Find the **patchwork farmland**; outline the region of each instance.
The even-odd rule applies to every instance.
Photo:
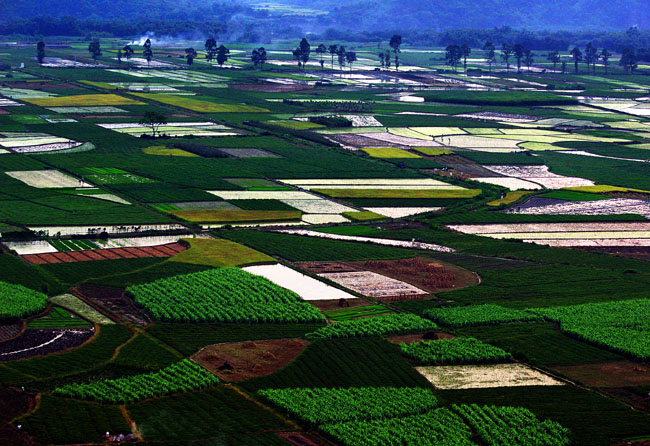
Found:
[[[74,37],[45,38],[45,57],[31,39],[0,37],[0,445],[151,444],[297,445],[642,446],[650,440],[650,324],[650,115],[650,67],[611,46],[608,65],[562,50],[553,59],[492,49],[485,42],[454,60],[455,45],[439,47],[425,39],[334,42],[314,34],[301,43],[276,38],[264,26],[229,43],[144,39],[92,32],[90,42]],[[273,15],[323,21],[329,12],[287,4],[246,2],[261,23]],[[552,53],[552,39],[537,43]]]

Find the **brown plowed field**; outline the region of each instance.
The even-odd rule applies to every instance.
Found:
[[[32,254],[21,256],[29,263],[36,264],[72,262],[128,258],[155,257],[169,257],[188,248],[179,243],[172,243],[166,245],[143,247],[138,248],[132,247],[104,249],[74,251],[39,254]]]
[[[194,360],[224,380],[229,381],[243,381],[255,377],[268,375],[285,366],[301,352],[310,342],[303,339],[290,339],[265,340],[216,344],[203,349],[193,356]]]

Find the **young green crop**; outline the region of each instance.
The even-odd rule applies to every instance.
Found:
[[[446,408],[439,408],[420,415],[392,418],[387,420],[381,419],[366,421],[354,421],[322,425],[321,430],[334,437],[345,446],[417,445],[422,446],[476,446],[471,440],[472,432],[459,416]]]
[[[530,311],[552,320],[560,322],[562,330],[573,334],[584,340],[642,360],[650,360],[650,300],[646,299],[631,300],[575,305],[559,307],[531,309]]]
[[[505,323],[531,321],[541,319],[537,315],[524,311],[512,309],[495,305],[486,304],[484,305],[462,306],[458,307],[434,308],[426,310],[423,315],[443,324],[454,327],[460,327],[482,325],[496,325]]]
[[[71,384],[55,389],[54,393],[59,395],[114,404],[132,402],[152,397],[165,395],[176,392],[195,390],[212,386],[218,382],[218,378],[200,366],[192,362],[188,358],[155,372],[84,384]]]
[[[390,314],[392,315],[380,316],[363,319],[344,321],[328,325],[306,336],[311,339],[319,339],[351,337],[383,335],[396,334],[403,334],[434,329],[437,327],[436,324],[428,320],[412,314]]]
[[[45,294],[27,288],[21,285],[11,284],[4,282],[0,282],[0,320],[7,319],[16,319],[25,317],[39,312],[43,310],[47,307],[48,299]]]
[[[437,406],[437,399],[428,388],[363,387],[359,388],[334,389],[326,388],[305,388],[271,389],[259,390],[258,394],[276,405],[309,422],[317,424],[324,423],[335,423],[356,420],[379,419],[404,416],[426,412]]]
[[[474,338],[455,338],[430,341],[423,341],[415,343],[402,343],[400,346],[402,353],[422,364],[450,365],[455,364],[474,364],[504,362],[511,359],[511,354],[499,348],[482,342]]]
[[[472,429],[477,432],[484,445],[491,446],[499,446],[503,445],[516,446],[565,446],[570,443],[569,431],[558,423],[549,420],[541,421],[528,409],[520,407],[512,407],[480,406],[473,404],[471,405],[453,405],[452,409],[463,418]]]
[[[320,311],[303,300],[295,293],[280,287],[265,278],[231,267],[214,269],[162,279],[150,283],[128,287],[127,292],[134,296],[135,302],[149,311],[156,320],[175,322],[258,322],[262,323],[277,322],[318,322],[324,319]]]

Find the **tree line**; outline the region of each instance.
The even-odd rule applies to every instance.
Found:
[[[491,41],[487,41],[482,47],[485,61],[488,65],[490,73],[493,65],[500,59],[506,66],[506,72],[510,71],[511,63],[516,62],[517,72],[521,72],[522,64],[530,71],[536,57],[541,56],[536,54],[528,47],[521,43],[512,44],[503,42],[499,51]],[[591,41],[585,47],[583,52],[577,45],[568,52],[572,59],[575,73],[579,73],[579,63],[585,63],[588,72],[596,74],[596,64],[600,64],[604,67],[604,71],[607,75],[612,54],[607,48],[598,49]],[[455,44],[448,45],[445,50],[445,63],[456,71],[462,61],[463,71],[467,72],[467,59],[473,49],[466,43],[461,45]],[[622,50],[619,64],[626,73],[633,72],[637,67],[640,59],[639,50],[631,47],[627,47]],[[558,65],[560,65],[562,74],[567,71],[566,61],[562,60],[560,51],[554,50],[543,55],[547,61],[553,64],[553,71],[557,72]]]
[[[204,44],[206,61],[211,64],[214,59],[221,68],[229,60],[230,50],[222,44],[218,45],[216,40],[213,37],[209,37]],[[118,50],[116,56],[118,64],[121,64],[124,59],[128,62],[134,56],[135,52],[131,44],[127,44]],[[96,64],[98,58],[102,56],[102,50],[100,40],[92,40],[88,46],[88,52]],[[151,39],[147,38],[142,46],[142,57],[150,64],[153,59],[154,54]],[[37,60],[39,64],[43,63],[46,56],[45,50],[46,46],[43,41],[39,41],[36,46],[37,52]],[[192,65],[195,58],[199,55],[195,48],[189,47],[184,50],[186,60],[188,65]]]

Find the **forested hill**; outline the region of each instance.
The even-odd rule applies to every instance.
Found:
[[[361,23],[364,28],[389,27],[408,29],[420,28],[440,30],[454,28],[488,28],[506,26],[530,29],[619,29],[637,25],[642,28],[647,28],[650,21],[650,3],[646,0],[498,0],[390,0],[379,1],[363,0],[354,2],[346,0],[324,0],[334,10],[330,17],[336,17],[335,22],[357,29]],[[295,3],[311,3],[303,0],[295,0]]]
[[[650,25],[650,2],[646,0],[384,0],[323,0],[316,2],[309,0],[73,0],[0,0],[0,34],[63,35],[76,35],[88,32],[104,32],[114,35],[126,35],[137,34],[154,28],[172,34],[195,31],[205,34],[220,33],[224,39],[253,41],[271,33],[277,37],[293,37],[301,35],[331,33],[387,33],[391,31],[410,32],[439,32],[450,29],[488,29],[506,26],[516,29],[539,30],[575,30],[621,31],[637,25],[642,31]]]
[[[69,17],[85,20],[113,20],[118,19],[126,21],[133,20],[200,20],[211,21],[227,19],[237,13],[245,13],[250,14],[254,11],[243,2],[237,1],[201,0],[197,1],[185,0],[1,0],[0,5],[0,21],[6,21],[38,17],[43,18],[52,18]]]

